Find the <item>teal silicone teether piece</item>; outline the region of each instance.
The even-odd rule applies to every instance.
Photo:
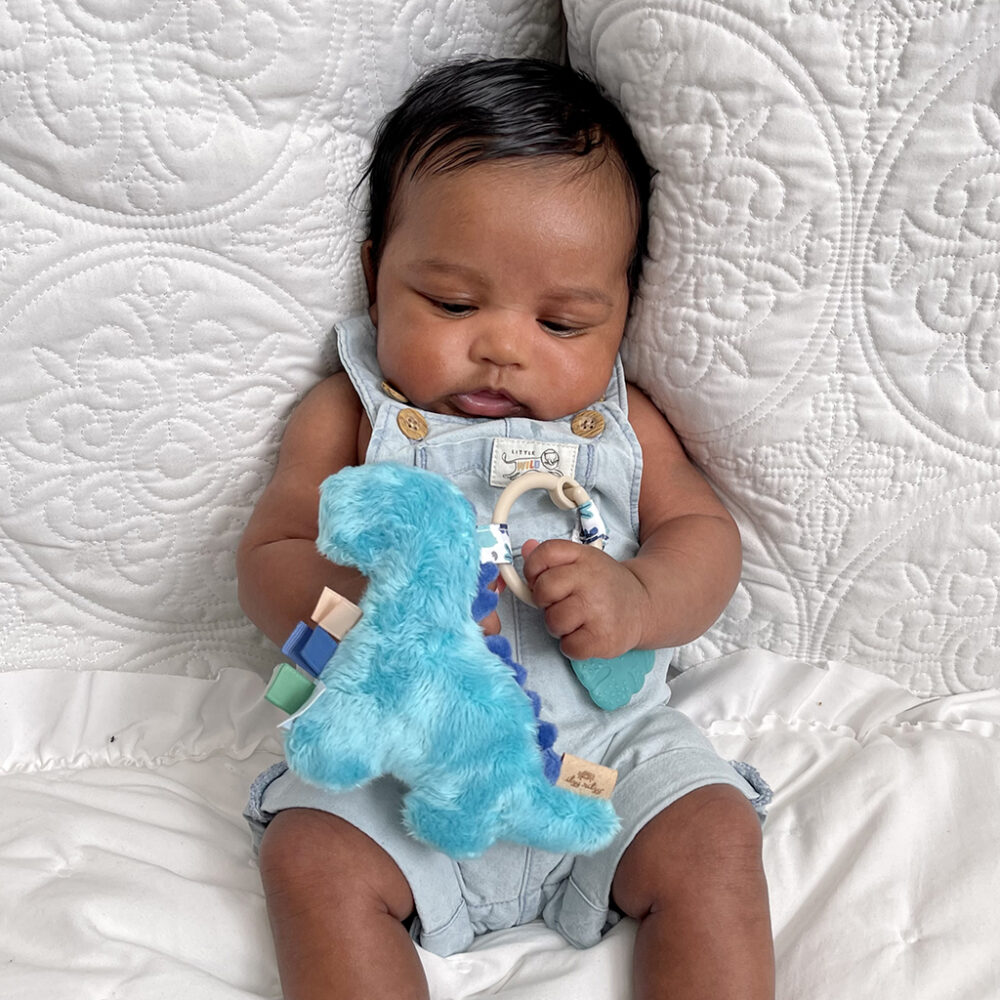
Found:
[[[592,658],[580,661],[571,659],[570,662],[577,677],[590,694],[592,700],[601,708],[610,711],[626,705],[633,695],[640,690],[655,660],[655,651],[634,649],[615,658],[609,659]]]

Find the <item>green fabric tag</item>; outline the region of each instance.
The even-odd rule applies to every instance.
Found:
[[[309,678],[288,663],[281,663],[275,669],[265,695],[266,699],[280,709],[290,715],[294,714],[306,703],[313,692],[315,681]]]

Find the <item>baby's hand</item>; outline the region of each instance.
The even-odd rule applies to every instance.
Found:
[[[649,598],[645,587],[629,569],[599,549],[566,540],[554,539],[540,544],[533,540],[525,542],[522,548],[525,579],[538,606],[543,610],[548,631],[559,640],[562,652],[573,659],[612,658],[633,649],[640,641]]]
[[[493,610],[477,623],[485,636],[490,636],[499,634],[501,630],[501,623],[497,611]],[[498,594],[502,593],[505,588],[504,580],[500,577],[498,577],[490,583],[488,589]]]

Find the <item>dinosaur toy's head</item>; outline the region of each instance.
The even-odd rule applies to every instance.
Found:
[[[442,477],[416,467],[387,462],[345,468],[324,481],[320,489],[318,550],[336,564],[353,566],[369,577],[370,584],[413,582],[442,596],[451,595],[468,607],[477,585],[479,562],[475,514],[471,504],[454,485]]]

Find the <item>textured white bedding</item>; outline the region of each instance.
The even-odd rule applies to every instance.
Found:
[[[819,0],[642,3],[575,0],[568,5],[570,59],[602,81],[624,105],[658,174],[653,199],[652,253],[629,341],[628,368],[663,408],[741,520],[746,560],[742,590],[714,630],[683,653],[684,663],[753,645],[812,660],[844,659],[888,675],[926,696],[997,686],[1000,669],[1000,499],[997,492],[1000,449],[1000,7],[996,0],[887,1]]]
[[[260,699],[262,683],[247,671],[227,670],[216,680],[41,670],[0,675],[0,705],[23,725],[0,735],[4,812],[0,844],[0,883],[5,887],[0,930],[0,996],[44,1000],[272,998],[279,995],[259,880],[240,813],[250,779],[278,757],[275,724],[283,716]],[[988,999],[997,996],[1000,876],[994,852],[1000,821],[1000,694],[979,693],[924,702],[888,679],[838,663],[825,670],[779,657],[739,653],[687,672],[676,683],[676,699],[706,728],[722,754],[749,760],[767,774],[778,790],[767,826],[766,848],[782,997],[834,1000],[847,996]],[[633,925],[626,921],[593,950],[577,952],[539,924],[481,939],[471,953],[446,959],[421,953],[437,1000],[499,995],[512,1000],[627,999]]]
[[[84,4],[63,0],[0,3],[0,899],[0,998],[271,998],[279,995],[259,884],[240,812],[249,780],[279,752],[276,712],[259,699],[277,655],[244,620],[236,604],[233,553],[248,511],[270,472],[283,418],[331,365],[330,324],[363,304],[353,187],[374,124],[421,68],[458,53],[563,54],[557,0],[249,0]],[[568,57],[620,100],[657,172],[650,259],[625,354],[628,370],[664,409],[741,523],[747,556],[742,587],[716,627],[682,653],[674,695],[727,756],[750,760],[777,790],[764,840],[772,891],[781,1000],[853,997],[977,1000],[1000,998],[1000,791],[1000,0],[565,0]],[[423,956],[436,1000],[498,995],[514,1000],[626,999],[633,927],[625,922],[591,952],[575,953],[539,925],[489,937],[454,959]]]

